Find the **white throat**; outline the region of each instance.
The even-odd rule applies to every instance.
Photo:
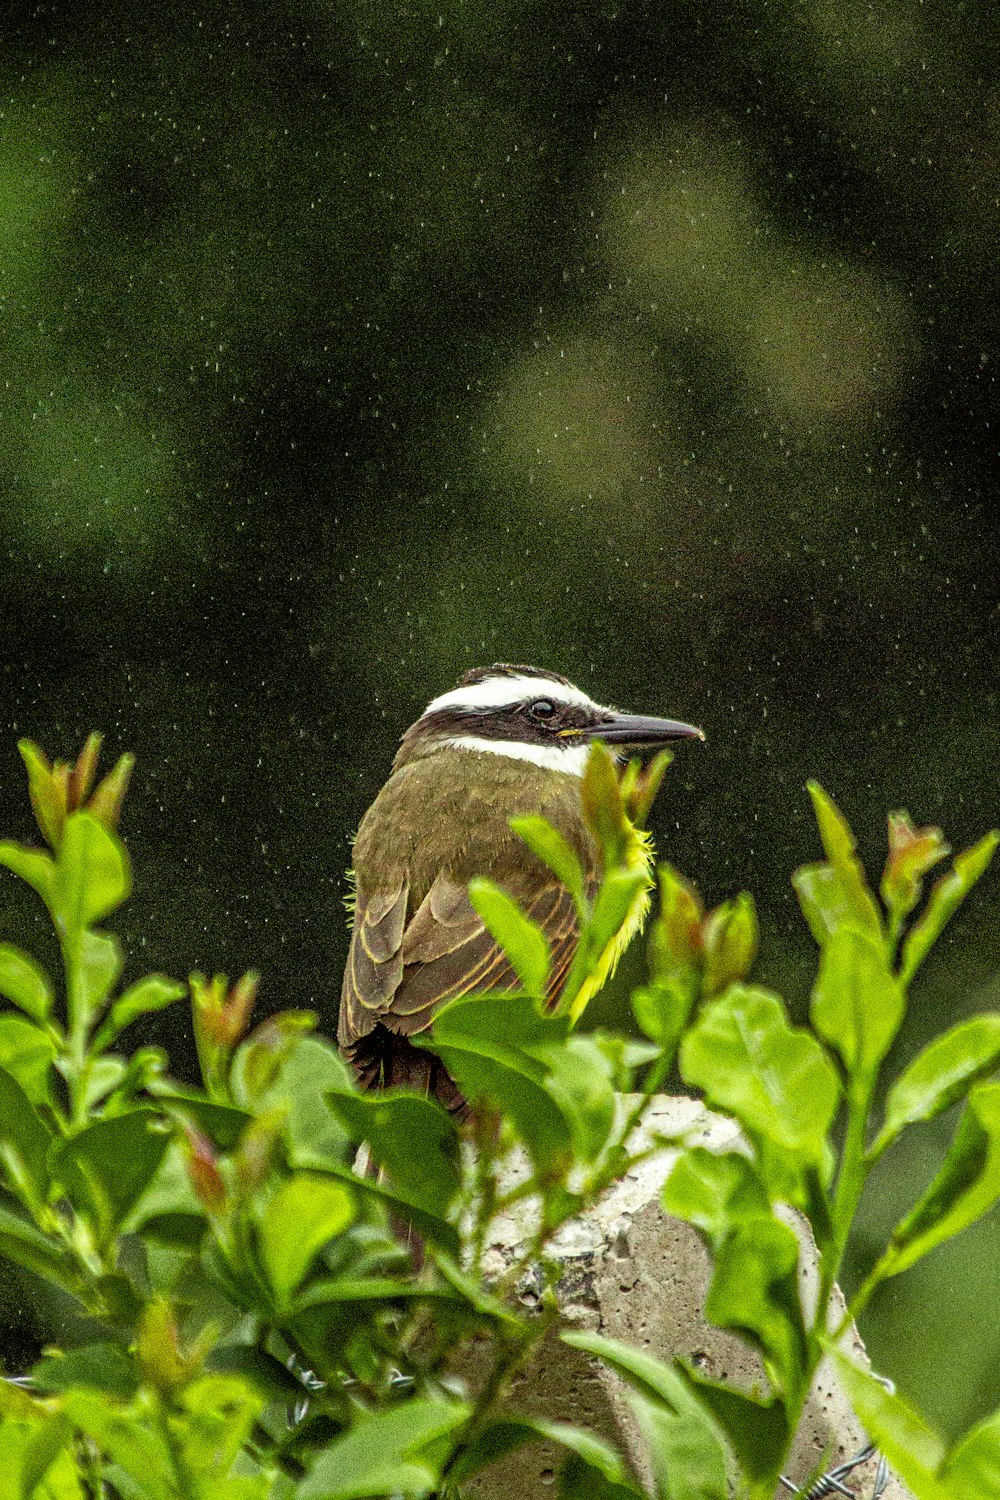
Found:
[[[578,777],[582,776],[589,754],[590,746],[585,743],[566,746],[546,745],[465,735],[449,737],[444,743],[452,747],[482,753],[494,754],[532,763],[545,769],[554,770]]]

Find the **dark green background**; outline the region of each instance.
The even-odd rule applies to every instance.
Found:
[[[332,1027],[346,934],[341,900],[350,832],[385,774],[398,733],[464,668],[497,658],[563,669],[604,701],[699,721],[709,740],[684,749],[657,810],[659,843],[714,901],[745,885],[758,897],[766,933],[762,973],[802,1003],[811,957],[786,879],[817,848],[802,784],[815,774],[843,804],[877,870],[885,809],[903,804],[966,844],[996,820],[998,541],[990,504],[997,472],[998,232],[1000,225],[1000,23],[995,5],[817,0],[794,4],[553,3],[549,0],[278,0],[267,6],[106,1],[6,8],[0,55],[0,475],[4,831],[29,833],[16,735],[68,756],[92,726],[140,758],[125,825],[138,873],[124,931],[133,967],[263,969],[263,1006],[315,1005]],[[950,1430],[1000,1401],[996,1218],[888,1290],[865,1321],[873,1359]],[[991,878],[920,983],[898,1058],[959,1015],[995,1003],[997,882]],[[889,1157],[867,1211],[872,1234],[925,1179],[948,1124]],[[5,879],[0,892],[4,929],[40,944],[42,928]]]

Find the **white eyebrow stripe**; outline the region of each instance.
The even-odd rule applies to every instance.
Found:
[[[586,707],[595,706],[586,694],[572,685],[529,675],[517,675],[488,677],[479,682],[455,688],[435,698],[424,711],[423,716],[447,709],[487,709],[522,702],[530,696],[537,698],[547,698],[560,703]]]
[[[554,770],[578,777],[582,776],[590,751],[590,744],[574,744],[563,748],[556,745],[544,745],[471,736],[455,736],[442,741],[446,746],[483,753],[494,754],[529,762],[546,769]]]

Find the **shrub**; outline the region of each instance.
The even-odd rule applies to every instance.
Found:
[[[585,798],[607,861],[603,884],[590,905],[571,852],[541,819],[520,819],[517,831],[578,897],[583,934],[574,977],[555,1014],[540,1009],[548,958],[538,930],[486,881],[475,886],[477,907],[511,956],[522,990],[453,1002],[438,1015],[431,1042],[474,1106],[461,1128],[429,1098],[361,1095],[311,1014],[287,1010],[249,1031],[256,979],[193,976],[187,986],[154,973],[120,993],[121,949],[102,924],[130,894],[130,860],[115,828],[131,764],[126,758],[95,788],[98,740],[92,736],[75,766],[51,765],[33,745],[21,745],[44,850],[0,844],[0,861],[38,893],[52,918],[64,965],[60,989],[27,953],[0,947],[0,991],[14,1007],[0,1015],[0,1253],[59,1290],[80,1315],[73,1345],[49,1350],[24,1381],[0,1382],[0,1469],[8,1495],[25,1500],[344,1500],[365,1495],[459,1496],[468,1477],[541,1433],[565,1449],[559,1493],[568,1500],[621,1500],[641,1493],[623,1457],[588,1432],[506,1410],[508,1383],[559,1318],[549,1240],[627,1168],[632,1130],[677,1061],[685,1081],[741,1126],[748,1149],[716,1154],[685,1144],[664,1190],[664,1205],[703,1235],[714,1262],[706,1315],[760,1352],[770,1391],[746,1395],[602,1338],[566,1329],[563,1337],[619,1370],[644,1412],[663,1498],[772,1497],[818,1360],[829,1351],[862,1421],[912,1488],[928,1500],[973,1500],[999,1494],[1000,1414],[969,1432],[949,1451],[913,1410],[839,1352],[826,1320],[865,1177],[908,1127],[962,1104],[952,1143],[925,1193],[894,1229],[848,1309],[858,1315],[874,1289],[985,1213],[1000,1194],[1000,1014],[973,1016],[932,1042],[891,1086],[880,1121],[870,1124],[880,1070],[905,1013],[907,987],[944,925],[992,858],[996,833],[956,858],[919,910],[925,875],[948,855],[941,834],[893,814],[880,904],[866,882],[848,827],[825,793],[811,787],[825,857],[793,878],[820,953],[809,1028],[792,1027],[780,997],[746,981],[758,938],[752,901],[743,895],[706,915],[693,889],[667,865],[659,869],[659,906],[649,937],[650,979],[631,999],[641,1041],[572,1029],[573,993],[629,908],[640,878],[617,861],[625,817],[644,818],[667,761],[617,780],[599,749],[586,772]],[[129,1023],[189,995],[203,1084],[176,1083],[160,1050],[113,1051]],[[482,1270],[490,1223],[516,1200],[533,1206],[533,1231],[519,1261],[494,1282]],[[798,1243],[776,1206],[791,1205],[808,1216],[821,1257],[820,1302],[810,1317],[797,1296]],[[490,1350],[483,1386],[469,1392],[449,1374],[457,1350],[474,1337]],[[545,1287],[538,1311],[526,1312],[515,1295],[521,1275],[537,1264]],[[531,1166],[513,1187],[501,1165],[515,1145]],[[379,1175],[355,1175],[351,1161],[366,1141]],[[406,1234],[423,1241],[423,1266],[414,1275]]]

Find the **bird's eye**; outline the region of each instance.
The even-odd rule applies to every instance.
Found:
[[[529,711],[532,716],[539,719],[550,719],[555,712],[555,706],[551,700],[543,699],[538,699],[530,705]]]

